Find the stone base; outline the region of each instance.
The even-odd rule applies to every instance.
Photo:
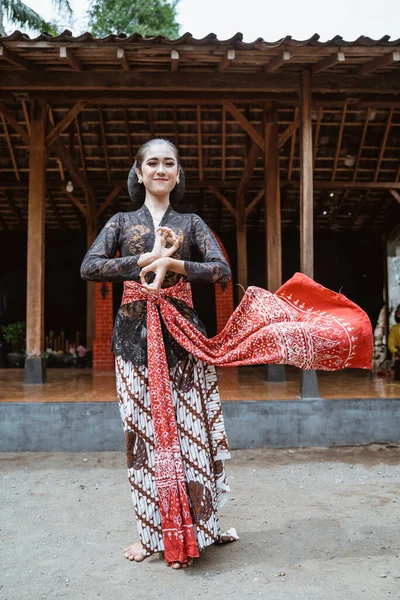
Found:
[[[285,369],[285,365],[275,364],[266,365],[265,372],[265,381],[273,383],[285,383],[286,381]]]
[[[27,357],[25,361],[24,376],[24,384],[27,385],[43,384],[47,382],[46,362],[44,358],[36,357]]]
[[[300,377],[300,398],[306,400],[320,399],[318,380],[316,371],[305,370],[301,370]]]

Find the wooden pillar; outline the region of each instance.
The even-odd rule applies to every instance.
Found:
[[[244,294],[243,287],[246,291],[248,283],[247,258],[247,245],[246,222],[245,207],[244,200],[245,202],[244,192],[237,197],[236,224],[237,250],[237,262],[238,284],[240,284],[238,294],[239,302]]]
[[[266,271],[267,289],[272,292],[276,292],[282,284],[282,250],[281,227],[280,186],[278,135],[278,118],[276,105],[273,101],[269,105],[264,121],[264,132],[265,146],[264,165],[265,191],[264,195],[265,205],[265,231]],[[267,365],[266,374],[266,380],[270,382],[282,383],[286,381],[284,365]]]
[[[301,271],[313,279],[314,273],[314,254],[313,215],[313,163],[312,140],[311,101],[311,72],[307,70],[302,73],[302,81],[300,97],[300,172],[301,176],[300,193],[300,265]]]
[[[93,346],[93,341],[95,337],[96,327],[95,293],[95,282],[87,281],[87,296],[86,319],[86,346],[90,357],[92,356]],[[87,248],[89,249],[96,237],[97,233],[96,203],[93,195],[90,191],[85,194],[86,200],[86,205],[87,211],[86,215],[87,229]]]
[[[302,76],[300,95],[300,174],[301,178],[300,189],[300,268],[302,272],[312,278],[314,277],[314,244],[313,221],[313,160],[311,107],[312,103],[311,94],[311,70],[304,70]],[[301,370],[300,397],[304,399],[312,399],[319,398],[319,389],[316,371],[307,371]]]
[[[281,228],[280,185],[278,134],[278,123],[277,112],[275,103],[272,103],[265,122],[265,158],[264,162],[265,166],[264,172],[265,180],[265,192],[264,196],[265,202],[266,251],[267,287],[269,291],[274,293],[282,284],[282,251]]]
[[[44,283],[45,279],[44,266],[45,234],[45,206],[46,184],[45,178],[46,160],[46,149],[45,144],[47,109],[47,103],[41,99],[34,99],[32,103],[30,148],[29,171],[28,226],[27,261],[27,317],[26,345],[27,357],[25,363],[24,381],[26,385],[46,383],[46,372],[45,361],[43,357],[44,343]]]

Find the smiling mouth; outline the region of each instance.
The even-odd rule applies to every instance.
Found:
[[[157,178],[153,180],[157,181],[168,181],[168,179],[166,178]]]

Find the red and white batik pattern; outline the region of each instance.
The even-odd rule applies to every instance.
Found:
[[[117,392],[121,416],[125,434],[128,474],[140,539],[147,555],[165,550],[165,543],[184,527],[184,523],[178,522],[176,527],[163,528],[160,507],[162,502],[164,511],[168,514],[168,498],[162,498],[159,481],[167,480],[182,469],[183,485],[189,501],[190,519],[192,523],[197,549],[201,550],[215,541],[220,534],[218,510],[226,501],[229,491],[223,462],[230,457],[221,408],[215,369],[190,355],[187,359],[169,370],[169,381],[174,407],[174,416],[179,442],[173,457],[181,464],[172,468],[168,463],[168,452],[161,459],[160,472],[156,473],[155,435],[148,379],[148,369],[144,366],[139,367],[116,356]]]
[[[125,281],[122,304],[138,301],[146,301],[147,311],[148,378],[154,430],[155,452],[155,477],[160,499],[160,510],[166,560],[184,562],[199,555],[189,508],[189,500],[184,483],[184,475],[179,454],[179,439],[161,326],[161,318],[175,340],[190,353],[205,363],[220,366],[235,366],[255,364],[287,364],[307,369],[336,370],[347,367],[372,368],[372,328],[368,317],[363,310],[344,296],[328,290],[303,274],[298,273],[274,294],[256,286],[248,288],[243,298],[221,333],[211,339],[207,338],[168,301],[168,297],[177,298],[191,306],[190,285],[182,279],[175,285],[150,295],[137,282]]]

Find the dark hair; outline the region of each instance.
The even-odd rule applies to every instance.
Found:
[[[394,316],[396,323],[400,323],[400,305],[398,305]]]
[[[162,142],[168,145],[175,154],[178,162],[179,174],[180,181],[176,184],[174,188],[170,193],[170,203],[179,202],[182,198],[185,191],[185,175],[180,162],[178,150],[173,143],[166,139],[162,138],[154,138],[149,140],[138,149],[134,163],[129,173],[127,185],[130,198],[135,203],[144,203],[146,192],[144,185],[139,183],[138,178],[136,173],[136,169],[141,170],[145,154],[152,144]]]

